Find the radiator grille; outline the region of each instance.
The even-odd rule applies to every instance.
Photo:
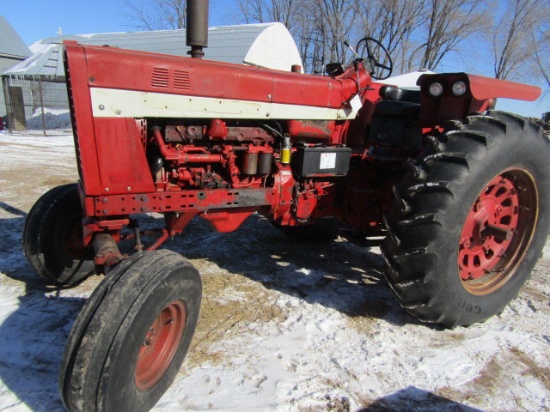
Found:
[[[82,165],[81,164],[81,152],[79,142],[79,135],[77,127],[73,95],[73,90],[72,85],[71,74],[69,68],[67,54],[64,50],[63,57],[63,61],[65,70],[67,89],[68,98],[71,120],[73,130],[73,134],[77,164],[77,168],[79,177],[81,182],[84,182]]]

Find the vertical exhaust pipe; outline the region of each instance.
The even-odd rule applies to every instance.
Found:
[[[203,48],[208,47],[208,22],[209,0],[187,0],[187,7],[186,36],[187,46],[191,46],[191,50],[187,52],[194,58],[202,58],[204,55]]]

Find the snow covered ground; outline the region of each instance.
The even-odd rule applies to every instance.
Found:
[[[341,239],[327,244],[293,243],[261,217],[253,215],[238,231],[225,235],[212,232],[204,221],[194,220],[184,234],[167,243],[166,247],[186,255],[201,272],[204,290],[201,316],[191,351],[173,386],[157,404],[155,411],[217,410],[236,411],[550,411],[550,281],[550,253],[548,249],[520,294],[502,314],[474,327],[444,330],[417,322],[400,308],[380,274],[382,261],[378,248],[360,248]],[[76,180],[73,144],[68,130],[58,130],[43,138],[40,132],[0,134],[0,411],[63,411],[57,390],[58,367],[68,334],[79,309],[102,278],[95,276],[75,288],[64,290],[46,289],[27,264],[20,245],[25,216],[36,199],[50,187]]]
[[[43,130],[43,123],[45,123],[47,129],[71,129],[71,123],[70,114],[67,109],[53,109],[45,108],[43,114],[38,108],[30,119],[27,119],[27,129],[32,130]]]

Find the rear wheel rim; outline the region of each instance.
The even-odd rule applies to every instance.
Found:
[[[139,352],[135,372],[135,383],[137,388],[142,391],[146,391],[150,389],[158,383],[168,369],[177,351],[185,329],[187,314],[186,306],[184,302],[180,300],[176,300],[165,307],[159,314],[147,332]]]
[[[458,260],[459,274],[463,287],[469,292],[475,295],[487,295],[499,289],[512,278],[530,245],[538,218],[538,192],[533,176],[525,169],[514,168],[507,170],[493,178],[480,193],[470,209],[466,218],[459,242]]]

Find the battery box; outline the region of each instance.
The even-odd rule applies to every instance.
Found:
[[[341,176],[346,175],[349,170],[350,159],[351,155],[351,148],[345,147],[299,147],[292,157],[291,164],[294,172],[301,177],[330,176]]]

